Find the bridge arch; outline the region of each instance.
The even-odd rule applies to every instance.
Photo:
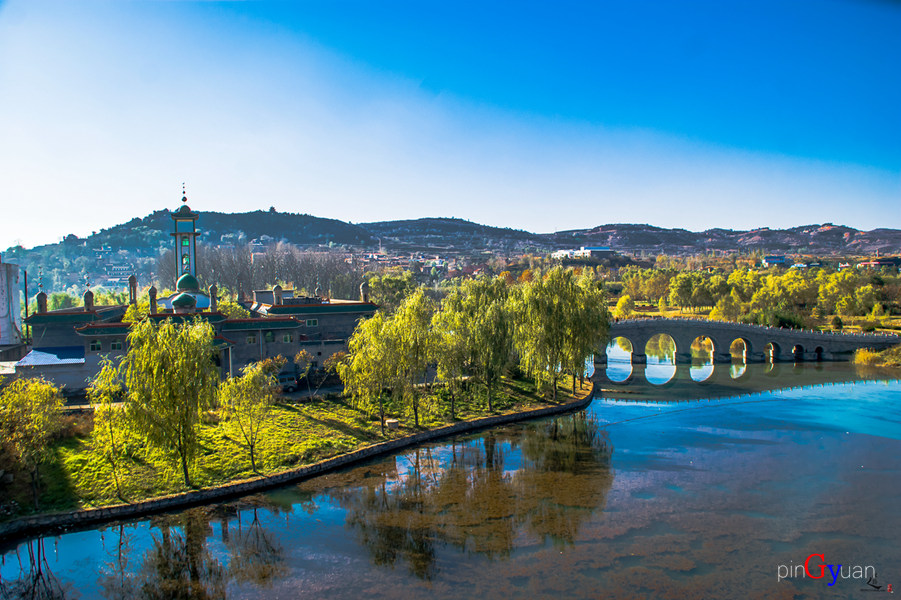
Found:
[[[675,360],[677,351],[677,345],[675,339],[668,334],[663,332],[653,334],[647,341],[643,350],[645,355],[659,364],[668,363],[675,364]]]
[[[675,361],[680,364],[692,362],[691,342],[702,336],[711,340],[714,348],[714,362],[729,364],[738,358],[747,363],[781,361],[791,361],[795,358],[793,350],[795,346],[804,347],[798,358],[809,361],[820,360],[849,360],[856,349],[863,347],[883,349],[901,342],[898,336],[867,336],[845,332],[841,334],[716,321],[682,318],[637,318],[617,321],[611,324],[610,332],[613,337],[627,337],[634,347],[630,358],[635,365],[646,362],[645,349],[650,338],[661,333],[666,333],[676,346]],[[743,352],[733,347],[733,343],[739,339],[744,346]],[[605,352],[597,352],[598,363],[606,358]],[[654,359],[656,365],[660,360]]]
[[[692,340],[690,348],[692,355],[692,360],[699,359],[713,361],[713,358],[717,349],[717,344],[711,337],[705,334],[703,334],[696,337]]]
[[[794,362],[803,362],[805,357],[804,354],[804,347],[799,343],[792,346],[792,354]]]
[[[644,350],[646,358],[645,377],[648,382],[654,385],[666,385],[675,379],[676,369],[677,344],[675,339],[667,333],[656,333],[647,340]]]
[[[748,362],[753,352],[753,348],[751,342],[747,339],[743,337],[736,337],[730,344],[729,350],[733,361],[738,360],[744,362]]]
[[[628,383],[632,378],[634,374],[634,370],[632,365],[633,361],[634,348],[631,340],[624,336],[618,336],[611,339],[605,350],[606,360],[605,374],[610,381],[618,383]]]

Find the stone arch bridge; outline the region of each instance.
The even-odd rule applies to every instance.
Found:
[[[610,340],[620,337],[627,339],[632,345],[632,363],[646,363],[645,349],[649,339],[658,334],[667,334],[674,340],[676,348],[676,363],[691,363],[691,345],[697,338],[710,338],[713,348],[713,362],[723,363],[732,361],[731,346],[738,339],[744,343],[745,362],[789,361],[850,360],[855,350],[862,348],[882,350],[901,342],[901,337],[896,334],[864,334],[828,333],[807,330],[787,329],[720,321],[683,318],[643,318],[618,321],[610,324]],[[598,363],[606,363],[606,353],[602,352],[595,357]]]

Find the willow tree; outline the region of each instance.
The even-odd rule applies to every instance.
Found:
[[[88,397],[93,408],[94,424],[90,443],[94,453],[110,466],[111,473],[118,497],[124,499],[119,478],[119,458],[123,452],[128,429],[123,405],[124,393],[120,370],[108,357],[101,362],[102,368],[92,381],[88,391]]]
[[[560,267],[554,267],[543,278],[537,278],[528,284],[519,288],[513,299],[514,310],[517,317],[515,343],[524,370],[535,379],[537,385],[550,382],[552,388],[552,393],[555,400],[557,383],[565,357],[564,338],[566,332],[567,306],[569,299],[565,297],[568,280],[573,279],[573,274]]]
[[[0,393],[0,431],[14,458],[19,465],[30,474],[34,507],[38,509],[39,495],[39,467],[51,457],[50,443],[60,430],[62,425],[61,418],[64,401],[54,385],[42,379],[15,379]]]
[[[505,369],[509,363],[513,347],[514,321],[509,303],[509,289],[504,278],[480,278],[464,282],[461,287],[462,295],[462,310],[465,318],[468,322],[468,345],[471,358],[471,367],[475,376],[486,386],[488,409],[493,412],[493,394]]]
[[[575,287],[570,286],[568,293],[571,298],[566,325],[564,352],[565,358],[563,366],[572,375],[572,390],[575,395],[575,377],[584,378],[586,361],[606,345],[609,334],[609,316],[606,305],[606,294],[602,283],[586,270],[576,281]]]
[[[533,376],[538,384],[550,383],[554,400],[556,400],[557,384],[563,371],[572,373],[575,390],[575,377],[583,371],[586,359],[598,348],[606,336],[608,319],[602,287],[587,275],[579,279],[571,269],[557,267],[520,289],[514,300],[515,312],[517,316],[516,346],[525,370]]]
[[[370,413],[377,410],[379,416],[381,432],[384,436],[385,412],[384,392],[393,378],[396,365],[393,356],[392,342],[387,335],[389,320],[380,310],[372,317],[360,322],[348,342],[349,353],[346,360],[337,365],[337,370],[353,405]]]
[[[126,399],[126,411],[130,422],[148,443],[180,461],[185,484],[191,486],[189,463],[196,454],[202,413],[214,406],[219,378],[218,368],[213,361],[215,353],[213,341],[214,333],[210,324],[201,320],[177,323],[169,318],[158,324],[146,319],[134,325],[128,337],[129,349],[124,361],[125,382],[128,392]]]
[[[223,382],[219,389],[220,405],[235,424],[248,450],[252,470],[257,473],[256,452],[262,432],[271,415],[272,406],[278,393],[278,388],[276,375],[284,365],[285,359],[268,359],[244,367],[242,376],[229,378]]]
[[[390,320],[386,329],[387,336],[391,343],[396,363],[395,376],[393,386],[406,407],[413,411],[415,427],[419,427],[420,394],[418,388],[425,381],[426,371],[434,356],[436,337],[431,326],[434,304],[420,287],[403,300]]]
[[[443,300],[439,309],[432,316],[432,328],[436,336],[435,360],[437,378],[445,384],[450,397],[450,412],[451,420],[455,419],[457,394],[461,391],[464,376],[468,368],[471,355],[468,343],[470,339],[470,323],[462,309],[462,294],[459,288],[454,288]]]

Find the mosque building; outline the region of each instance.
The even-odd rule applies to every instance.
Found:
[[[149,289],[150,307],[148,317],[153,320],[202,318],[214,327],[218,363],[222,377],[238,374],[246,364],[281,355],[290,360],[301,349],[307,350],[313,358],[313,367],[320,366],[328,356],[347,349],[347,342],[360,319],[372,315],[378,307],[368,300],[368,289],[362,285],[360,301],[323,298],[320,289],[312,296],[295,296],[295,291],[276,285],[273,289],[253,291],[253,300],[241,303],[251,314],[250,318],[228,318],[219,310],[216,284],[202,291],[197,274],[198,214],[188,207],[186,197],[182,197],[182,206],[172,214],[177,274],[174,295],[158,298],[155,286]],[[130,324],[122,321],[130,305],[138,305],[138,280],[132,275],[129,279],[129,305],[95,306],[90,289],[83,294],[83,306],[47,311],[47,295],[42,290],[37,297],[38,310],[24,321],[32,330],[32,350],[15,364],[16,375],[28,377],[42,377],[62,387],[65,393],[76,394],[85,390],[99,370],[102,358],[120,359],[127,351]]]

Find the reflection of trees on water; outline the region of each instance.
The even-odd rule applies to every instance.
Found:
[[[99,582],[103,597],[109,600],[127,600],[135,596],[135,574],[131,567],[132,560],[131,549],[134,536],[133,525],[129,526],[129,531],[126,531],[124,523],[111,529],[113,536],[106,531],[101,533],[101,543],[109,558],[101,567]],[[108,538],[111,543],[107,546]]]
[[[284,562],[283,549],[271,531],[263,527],[259,519],[257,508],[253,508],[250,525],[245,525],[240,512],[237,513],[236,532],[227,534],[230,528],[228,522],[223,522],[223,539],[228,538],[227,544],[231,554],[228,566],[228,573],[236,581],[242,583],[253,583],[259,586],[269,585],[275,578],[282,577],[287,571]]]
[[[649,357],[653,357],[662,362],[674,362],[675,359],[676,347],[674,340],[667,334],[656,334],[649,339],[645,348],[645,354]]]
[[[51,600],[71,598],[76,598],[77,594],[72,591],[71,584],[63,584],[52,572],[46,558],[45,539],[41,539],[31,540],[26,543],[27,557],[23,559],[22,553],[18,551],[17,556],[20,563],[22,576],[14,581],[6,582],[0,579],[0,600]]]
[[[604,508],[607,492],[612,484],[613,475],[609,468],[610,448],[604,431],[595,418],[581,412],[539,426],[538,435],[525,435],[521,448],[526,463],[517,476],[520,487],[518,512],[526,519],[528,530],[545,541],[549,539],[556,544],[572,544],[582,523],[595,511]]]
[[[202,509],[193,509],[171,517],[167,516],[157,519],[160,535],[152,535],[153,547],[145,553],[142,567],[137,575],[136,588],[137,596],[144,599],[209,599],[225,597],[226,572],[224,567],[207,549],[206,539],[211,533],[209,518]]]
[[[450,456],[438,460],[429,448],[415,450],[409,455],[410,467],[399,477],[389,465],[382,475],[365,479],[362,488],[340,488],[328,492],[348,512],[347,525],[354,530],[376,564],[391,566],[403,561],[415,576],[430,580],[436,572],[436,549],[447,546],[493,558],[503,558],[512,552],[517,535],[522,529],[543,541],[565,544],[573,542],[582,523],[604,504],[614,476],[608,467],[611,449],[595,419],[584,412],[503,432],[488,432],[477,440],[450,444]],[[504,468],[508,453],[515,447],[521,448],[522,460],[519,470],[506,472]]]
[[[222,505],[192,509],[176,515],[157,518],[160,535],[153,534],[153,547],[145,553],[142,566],[138,574],[135,588],[140,598],[153,599],[175,598],[206,599],[225,598],[226,585],[231,581],[266,586],[286,573],[284,562],[284,551],[271,530],[264,527],[259,518],[259,509],[264,508],[275,515],[280,512],[280,506],[267,502],[263,496],[256,496],[247,500],[251,505],[250,510],[240,510],[236,505]],[[220,520],[222,541],[228,551],[228,561],[224,565],[208,550],[208,539],[214,534],[210,522]]]

